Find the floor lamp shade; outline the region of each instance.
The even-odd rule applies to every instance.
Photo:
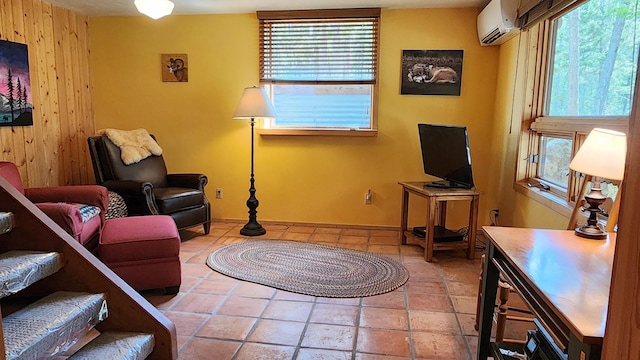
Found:
[[[586,224],[575,229],[576,235],[587,238],[596,239],[603,239],[607,237],[606,232],[598,222],[597,215],[604,213],[599,207],[607,198],[601,191],[600,178],[612,180],[622,180],[624,175],[626,152],[626,134],[606,129],[595,128],[590,133],[569,165],[572,170],[594,176],[593,184],[589,193],[585,195],[585,199],[589,206],[586,210],[590,212],[589,218]]]
[[[233,116],[234,119],[250,119],[251,131],[251,163],[250,186],[249,190],[250,196],[246,203],[249,210],[249,220],[240,231],[240,234],[247,236],[257,236],[265,234],[266,230],[257,222],[257,209],[259,202],[255,195],[254,164],[254,130],[255,118],[274,118],[276,114],[274,109],[264,89],[256,86],[245,88],[235,112]]]
[[[238,105],[233,116],[234,119],[270,118],[275,118],[276,115],[275,110],[264,89],[260,87],[254,86],[245,88],[241,97]]]
[[[174,3],[169,0],[135,0],[134,4],[139,12],[152,18],[153,19],[158,19],[172,13],[174,7]]]

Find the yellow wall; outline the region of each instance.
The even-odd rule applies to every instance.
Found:
[[[423,173],[416,124],[422,122],[466,125],[469,131],[475,183],[482,194],[480,204],[480,224],[488,223],[488,211],[498,205],[499,189],[495,184],[500,168],[499,155],[490,143],[494,140],[494,110],[499,47],[479,47],[475,23],[479,9],[413,9],[409,10],[383,10],[381,20],[379,134],[373,138],[297,137],[257,137],[255,169],[259,219],[298,222],[398,226],[400,215],[400,188],[397,181],[430,179]],[[143,17],[90,17],[92,74],[94,88],[96,129],[111,127],[124,129],[145,128],[156,134],[171,172],[204,172],[210,179],[206,194],[211,198],[213,218],[246,219],[249,180],[250,130],[249,123],[230,119],[243,88],[258,83],[257,21],[254,14],[171,16],[156,21]],[[399,95],[402,49],[464,49],[464,55],[461,96],[403,96]],[[188,53],[189,83],[162,83],[160,73],[160,53]],[[373,190],[373,205],[365,205],[363,197],[367,189]],[[224,188],[224,199],[214,199],[214,188]],[[451,214],[464,213],[462,206],[455,205]]]
[[[496,188],[491,190],[499,195],[498,206],[500,213],[498,220],[499,225],[534,228],[566,229],[569,219],[542,204],[515,191],[513,185],[515,178],[516,159],[522,114],[523,82],[525,71],[524,63],[526,35],[523,34],[510,40],[506,43],[500,46],[499,68],[496,93],[495,124],[492,145],[492,159],[498,163],[500,177],[490,185]],[[518,46],[522,47],[518,54]],[[519,66],[517,59],[520,55]]]

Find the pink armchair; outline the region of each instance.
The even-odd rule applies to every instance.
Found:
[[[97,248],[100,232],[105,221],[105,216],[109,201],[107,189],[103,186],[93,185],[60,186],[32,188],[24,188],[17,167],[12,162],[0,161],[0,176],[4,178],[77,241],[91,251],[95,252]],[[99,214],[96,214],[95,208],[99,208]]]

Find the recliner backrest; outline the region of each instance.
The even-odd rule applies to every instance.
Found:
[[[121,153],[120,148],[111,141],[106,135],[89,138],[89,142],[97,183],[101,184],[109,180],[129,180],[143,182],[150,182],[155,187],[167,187],[167,169],[164,160],[162,156],[151,155],[137,163],[125,165],[121,158]]]

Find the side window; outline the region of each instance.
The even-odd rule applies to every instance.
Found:
[[[636,33],[640,25],[636,15],[638,0],[623,1],[611,0],[589,0],[549,20],[543,21],[525,34],[531,37],[531,47],[528,71],[536,72],[535,76],[529,78],[527,88],[534,89],[528,103],[533,113],[525,116],[523,129],[526,135],[521,138],[521,151],[528,151],[518,165],[518,180],[522,183],[539,185],[566,203],[574,202],[582,184],[582,174],[577,174],[568,168],[570,162],[591,129],[599,127],[626,132],[632,103],[635,80],[639,38]]]

